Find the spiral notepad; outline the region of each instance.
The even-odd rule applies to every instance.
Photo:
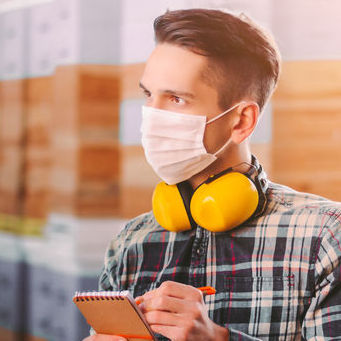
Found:
[[[77,306],[87,321],[97,333],[102,334],[117,335],[122,336],[131,341],[150,340],[154,340],[153,332],[151,330],[142,313],[135,302],[133,298],[128,291],[114,292],[102,291],[104,292],[76,292],[73,298],[73,301]]]

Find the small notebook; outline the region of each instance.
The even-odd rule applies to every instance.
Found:
[[[73,298],[73,301],[77,306],[87,321],[97,333],[123,336],[130,341],[154,340],[154,335],[134,299],[128,291],[114,292],[105,291],[101,292],[76,292]]]

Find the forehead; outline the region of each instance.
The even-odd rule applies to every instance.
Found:
[[[147,88],[151,87],[157,89],[168,88],[172,88],[180,90],[191,90],[193,91],[203,83],[203,74],[207,67],[208,62],[206,57],[194,53],[181,47],[175,45],[163,43],[156,46],[156,47],[147,61],[141,81]]]

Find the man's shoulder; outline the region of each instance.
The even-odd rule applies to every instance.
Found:
[[[151,210],[150,212],[146,212],[139,215],[129,220],[126,224],[124,228],[124,231],[129,232],[135,232],[143,230],[148,230],[153,228],[157,228],[158,225],[156,221],[152,212]]]
[[[122,240],[126,242],[132,239],[136,240],[143,240],[146,235],[159,229],[161,229],[160,225],[156,221],[154,216],[152,212],[146,212],[127,221],[124,227],[115,239]]]
[[[113,237],[109,243],[107,251],[108,251],[108,256],[112,256],[114,249],[116,254],[118,250],[122,250],[132,245],[142,244],[148,239],[148,235],[157,230],[162,229],[156,221],[152,212],[147,212],[133,218],[127,221],[125,225],[120,232]]]
[[[271,182],[270,181],[267,195],[269,204],[274,211],[279,211],[286,212],[286,214],[293,214],[303,215],[305,214],[321,216],[326,215],[329,217],[333,217],[339,221],[341,221],[341,202],[334,201],[319,195],[305,192],[301,192],[287,186]]]

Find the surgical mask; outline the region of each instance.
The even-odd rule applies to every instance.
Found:
[[[206,125],[211,123],[230,112],[242,103],[240,102],[207,122],[206,116],[194,115],[173,112],[146,106],[142,106],[142,123],[141,127],[142,137],[142,143],[147,161],[160,178],[169,185],[173,185],[186,180],[205,169],[217,159],[217,155],[227,146],[229,140],[217,151],[213,154],[207,152],[204,143],[204,136]]]

